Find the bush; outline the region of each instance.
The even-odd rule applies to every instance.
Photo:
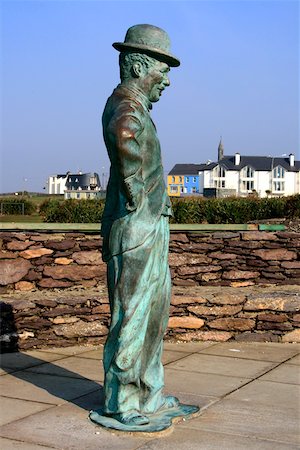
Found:
[[[79,200],[71,199],[63,201],[55,199],[49,199],[42,203],[40,207],[40,213],[42,216],[44,222],[73,223],[99,223],[102,217],[104,206],[104,200]]]
[[[36,205],[31,201],[27,198],[23,196],[20,196],[16,197],[10,197],[0,198],[0,202],[1,208],[0,210],[1,214],[8,215],[22,215],[20,214],[30,215],[36,212]]]
[[[234,197],[219,199],[214,198],[206,199],[199,197],[171,198],[174,217],[169,221],[172,223],[198,223],[227,224],[245,223],[257,220],[263,220],[275,218],[285,218],[300,217],[300,195],[296,195],[289,197],[265,198],[261,199],[253,196],[245,198],[238,197]],[[58,199],[49,199],[42,203],[40,207],[40,214],[42,215],[44,222],[85,223],[97,223],[101,222],[105,201],[101,199],[97,200],[78,200],[72,199],[62,201]]]
[[[200,198],[173,198],[172,203],[174,216],[171,220],[172,223],[201,223],[205,222],[214,224],[227,223],[246,223],[250,221],[278,218],[300,217],[300,195],[287,197],[265,198],[261,199],[253,196],[245,198],[235,197],[219,199],[213,198],[208,199]]]

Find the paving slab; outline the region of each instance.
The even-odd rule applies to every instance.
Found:
[[[138,448],[138,450],[230,450],[292,450],[296,447],[280,442],[270,441],[257,439],[243,436],[213,432],[202,430],[191,430],[185,427],[185,425],[176,425],[174,431],[170,436],[152,440]]]
[[[2,396],[0,399],[1,406],[0,411],[0,425],[3,425],[19,419],[30,415],[47,409],[53,405],[48,405],[43,403],[27,401],[23,400],[9,398]]]
[[[187,352],[191,353],[199,351],[203,349],[216,345],[216,342],[164,342],[164,350],[180,351]]]
[[[53,352],[50,353],[41,351],[32,351],[30,352],[23,352],[5,353],[0,356],[1,367],[4,373],[7,369],[11,369],[8,371],[17,370],[22,370],[26,368],[36,366],[42,364],[46,361],[53,361],[58,360],[64,358],[64,356]]]
[[[234,376],[226,376],[214,374],[203,374],[195,372],[190,372],[182,370],[171,369],[168,365],[165,369],[165,385],[167,390],[171,392],[188,393],[193,393],[199,395],[205,395],[219,397],[223,396],[234,390],[239,388],[245,384],[249,383],[251,379]]]
[[[97,349],[97,346],[93,346],[89,345],[87,346],[83,346],[77,345],[79,346],[59,347],[43,348],[43,351],[48,352],[52,352],[61,354],[69,356],[71,355],[72,356],[93,350]],[[99,344],[99,348],[103,347],[103,344],[101,347]]]
[[[193,372],[199,372],[205,374],[215,374],[253,378],[259,376],[274,367],[277,363],[261,361],[240,359],[241,358],[231,358],[213,355],[215,356],[200,353],[198,354],[193,354],[172,363],[168,364],[168,368]]]
[[[300,370],[299,366],[291,364],[286,363],[274,369],[260,378],[261,380],[268,381],[291,384],[296,384],[300,385]]]
[[[39,445],[27,443],[25,442],[19,441],[3,438],[0,437],[0,448],[3,450],[46,450],[53,449],[53,447],[47,447]]]
[[[3,426],[0,431],[2,437],[26,441],[26,442],[51,447],[62,450],[93,450],[97,449],[106,450],[131,450],[136,449],[149,440],[144,437],[121,436],[111,432],[107,431],[88,420],[88,411],[80,406],[70,403],[59,406],[54,407],[42,412]],[[93,409],[99,407],[99,402],[100,396],[98,392],[98,395],[92,394],[81,399],[83,403],[87,404]]]
[[[88,352],[77,353],[76,356],[82,358],[98,359],[102,359],[103,357],[103,346],[100,348],[98,348],[94,350],[86,351]]]
[[[227,398],[213,405],[203,413],[203,415],[185,424],[187,428],[204,430],[229,434],[237,434],[247,436],[254,436],[259,439],[263,439],[281,442],[292,445],[299,445],[300,441],[299,389],[295,385],[256,380],[250,384],[229,395]]]
[[[289,345],[273,343],[248,343],[228,342],[226,343],[220,343],[204,349],[200,349],[201,354],[217,355],[235,358],[235,357],[260,361],[281,362],[299,353],[300,347],[296,344],[287,344]]]
[[[290,359],[288,362],[290,364],[300,365],[300,354]]]
[[[99,384],[94,381],[85,379],[74,378],[70,381],[70,377],[49,375],[26,372],[27,371],[20,371],[13,374],[3,375],[0,379],[0,394],[8,397],[40,402],[57,405],[74,399],[95,390],[99,389]]]
[[[90,359],[86,358],[80,358],[76,356],[71,356],[55,362],[55,364],[44,364],[39,366],[26,369],[26,372],[32,372],[36,373],[53,375],[70,377],[71,378],[87,378],[91,380],[100,381],[104,381],[104,372],[101,360]]]
[[[162,360],[163,364],[166,365],[170,363],[181,359],[189,355],[191,353],[174,351],[169,350],[165,350],[163,353]]]

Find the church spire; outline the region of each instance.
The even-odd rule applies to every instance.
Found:
[[[219,144],[218,149],[218,160],[219,162],[222,158],[223,160],[224,154],[224,149],[222,141],[222,137],[221,135]]]

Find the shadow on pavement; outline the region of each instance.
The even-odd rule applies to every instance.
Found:
[[[17,330],[14,323],[14,319],[11,305],[0,302],[1,320],[1,344],[0,367],[4,372],[19,379],[32,384],[37,387],[45,390],[52,395],[65,401],[70,402],[84,409],[89,410],[95,407],[95,401],[91,402],[90,395],[87,399],[88,394],[95,393],[97,407],[101,407],[103,399],[103,390],[102,385],[81,375],[64,368],[57,366],[55,363],[46,361],[18,351],[18,347]],[[47,373],[40,373],[27,371],[28,369],[42,365],[47,365]],[[59,361],[62,361],[68,355],[60,355]],[[100,371],[100,361],[95,359],[95,363],[99,363],[99,373]],[[2,395],[5,395],[5,390],[2,389]],[[72,382],[74,387],[74,392],[72,389]],[[37,397],[36,401],[40,401]]]

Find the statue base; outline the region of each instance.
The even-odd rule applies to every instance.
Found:
[[[187,419],[199,415],[200,410],[198,406],[180,404],[176,407],[168,409],[152,414],[146,414],[150,421],[147,425],[132,426],[126,425],[111,417],[103,415],[103,410],[91,411],[89,417],[91,421],[105,428],[122,432],[133,433],[139,432],[140,433],[158,433],[171,427],[173,421],[178,421],[182,418]]]

